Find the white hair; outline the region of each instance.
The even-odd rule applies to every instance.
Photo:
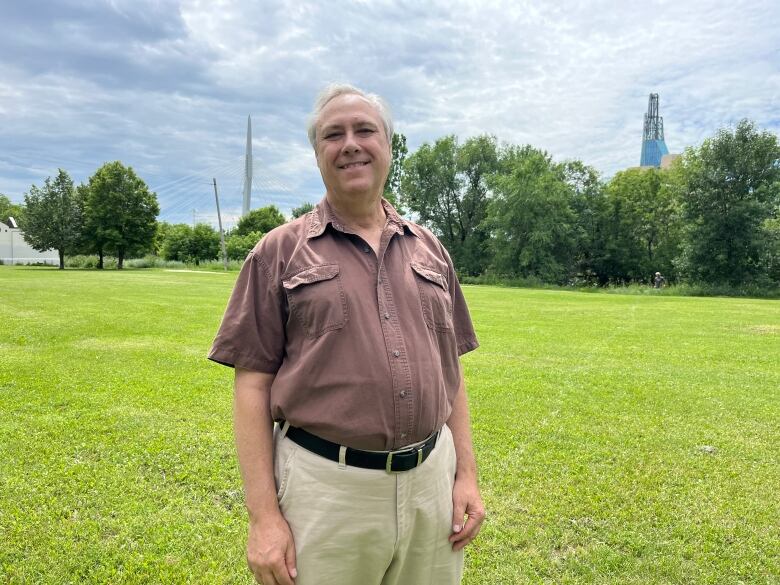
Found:
[[[309,140],[313,148],[316,150],[316,142],[317,138],[316,134],[317,128],[316,128],[321,112],[328,103],[335,98],[344,95],[356,95],[361,97],[374,107],[381,118],[387,139],[389,144],[392,144],[393,128],[393,123],[391,114],[389,108],[384,100],[379,95],[365,92],[358,88],[348,84],[330,84],[319,94],[315,102],[313,110],[309,118],[307,130]]]

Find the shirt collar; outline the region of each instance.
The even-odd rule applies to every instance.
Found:
[[[338,231],[344,232],[343,222],[336,213],[325,197],[309,214],[309,225],[307,234],[308,238],[318,237],[324,232],[328,224]],[[403,235],[405,228],[413,235],[419,237],[413,224],[403,219],[386,199],[382,198],[381,202],[387,216],[387,221],[396,233]]]

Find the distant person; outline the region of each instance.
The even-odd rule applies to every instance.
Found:
[[[308,135],[325,187],[325,197],[312,211],[269,232],[247,256],[208,358],[235,368],[234,428],[249,517],[247,561],[256,579],[267,585],[455,585],[461,582],[464,547],[477,535],[485,514],[477,483],[465,387],[459,356],[479,346],[449,254],[430,231],[400,217],[382,195],[391,160],[392,121],[382,99],[349,86],[330,86],[317,98]]]
[[[660,272],[656,272],[654,276],[654,278],[653,282],[654,288],[659,289],[665,286],[665,279],[661,274]]]

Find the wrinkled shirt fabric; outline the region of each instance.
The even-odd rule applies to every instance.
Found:
[[[459,356],[479,346],[463,295],[448,253],[431,231],[401,218],[388,202],[382,201],[387,216],[377,254],[363,239],[347,230],[325,198],[313,211],[268,233],[249,254],[239,275],[208,358],[228,366],[275,374],[270,397],[272,416],[334,442],[358,449],[393,450],[424,439],[448,420],[460,380]]]

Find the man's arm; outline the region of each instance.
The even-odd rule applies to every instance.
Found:
[[[249,533],[247,547],[248,564],[256,579],[266,585],[293,585],[296,574],[294,542],[291,531],[278,506],[274,476],[273,459],[273,423],[270,412],[270,391],[275,375],[236,368],[234,390],[234,431],[239,464],[244,486],[246,506],[249,514]]]
[[[472,541],[478,533],[485,516],[485,510],[477,483],[477,474],[476,463],[473,451],[468,406],[463,375],[461,370],[460,385],[452,409],[451,415],[447,423],[452,433],[456,452],[457,462],[456,474],[453,492],[453,533],[449,539],[453,544],[453,550],[460,550]],[[464,525],[464,515],[468,517]]]

